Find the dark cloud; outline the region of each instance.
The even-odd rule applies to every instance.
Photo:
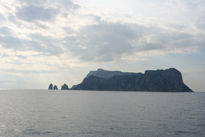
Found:
[[[12,30],[10,28],[6,27],[0,27],[0,35],[11,35],[12,34]]]
[[[17,17],[11,14],[9,15],[8,16],[8,21],[14,24],[19,27],[23,26],[22,25],[22,22],[16,18]]]
[[[41,7],[48,8],[48,7],[52,8],[54,7],[58,9],[58,10],[62,10],[64,9],[68,11],[75,9],[78,9],[80,6],[77,4],[73,3],[73,1],[71,0],[21,0],[21,4],[27,5],[28,7],[32,6],[36,7],[34,6],[39,7],[39,6]]]
[[[0,44],[5,48],[14,49],[16,51],[36,51],[42,53],[44,55],[58,55],[64,51],[59,47],[61,46],[57,47],[58,43],[54,38],[50,37],[43,36],[39,34],[33,34],[29,37],[33,40],[27,40],[12,36],[0,36]]]
[[[90,61],[111,61],[119,59],[123,56],[131,55],[140,52],[146,52],[156,50],[160,52],[166,51],[170,51],[178,49],[185,49],[185,48],[201,46],[205,42],[195,38],[196,36],[183,32],[169,31],[156,27],[147,27],[140,25],[134,24],[130,24],[110,23],[100,22],[100,24],[87,26],[81,29],[76,35],[77,36],[68,37],[65,39],[67,48],[74,56],[78,56],[81,60]]]
[[[100,24],[88,26],[80,30],[76,37],[70,37],[64,40],[67,42],[67,48],[75,55],[80,57],[80,59],[90,61],[110,61],[118,59],[122,56],[124,55],[128,55],[141,51],[145,51],[157,49],[162,48],[160,43],[148,43],[144,40],[143,43],[139,43],[140,39],[144,36],[147,30],[148,29],[140,25],[132,24],[109,23],[101,22]]]
[[[31,41],[30,42],[33,48],[33,50],[37,51],[42,52],[47,55],[58,55],[64,52],[62,49],[62,47],[60,43],[62,43],[59,40],[49,36],[42,36],[42,35],[38,33],[36,34],[32,34],[28,36],[33,40]],[[37,45],[38,43],[38,47]]]
[[[118,24],[114,24],[102,23],[101,24],[88,26],[81,29],[79,33],[74,37],[70,37],[66,39],[67,43],[67,46],[75,55],[80,56],[81,59],[84,60],[107,61],[109,61],[114,59],[129,51],[131,52],[133,48],[130,44],[129,41],[133,39],[137,36],[134,30],[133,30],[125,25]]]
[[[18,10],[16,14],[17,17],[23,20],[29,21],[33,22],[31,21],[35,21],[39,20],[42,21],[46,21],[55,19],[56,16],[59,12],[59,10],[54,8],[45,8],[38,6],[26,6],[24,7],[23,7],[19,9]]]
[[[20,49],[22,48],[23,42],[21,41],[24,41],[20,39],[12,36],[0,36],[0,44],[2,44],[5,48]]]
[[[71,11],[72,10],[78,9],[80,7],[79,5],[74,3],[70,0],[22,0],[21,3],[23,6],[17,9],[16,16],[20,19],[31,22],[38,21],[38,20],[43,21],[49,21],[54,20],[57,15],[60,14],[65,15],[67,16]]]

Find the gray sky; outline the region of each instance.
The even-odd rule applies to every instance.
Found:
[[[17,0],[0,0],[0,88],[46,88],[50,82],[60,85],[66,83],[70,86],[80,83],[87,73],[91,70],[95,70],[101,68],[112,70],[116,70],[136,72],[143,72],[148,69],[163,69],[172,67],[176,68],[182,72],[185,83],[194,90],[201,91],[205,91],[203,80],[205,76],[205,64],[203,60],[205,59],[205,1],[203,0],[115,0]]]

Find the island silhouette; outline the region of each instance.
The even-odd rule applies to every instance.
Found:
[[[168,92],[193,92],[188,86],[184,84],[181,72],[174,68],[153,70],[147,70],[143,73],[126,72],[116,71],[111,71],[102,69],[98,69],[95,71],[90,71],[80,84],[75,85],[70,88],[65,84],[61,86],[61,90],[87,90],[108,91],[147,91]],[[50,90],[54,89],[52,84],[50,84],[48,89]]]

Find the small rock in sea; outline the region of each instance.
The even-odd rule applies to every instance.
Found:
[[[55,84],[54,86],[54,90],[58,90],[58,88]]]
[[[69,90],[69,88],[67,84],[63,84],[61,87],[61,90]]]
[[[53,84],[51,83],[48,88],[48,90],[52,90],[53,88]]]

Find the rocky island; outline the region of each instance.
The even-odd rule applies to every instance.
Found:
[[[51,83],[48,88],[48,90],[53,90],[53,84]]]
[[[50,84],[49,85],[48,90],[58,90],[58,89],[57,85],[53,85],[52,83]],[[64,84],[61,86],[61,90],[69,90],[69,88],[67,84]]]
[[[64,83],[61,87],[61,90],[69,90],[69,89],[68,85]]]
[[[58,90],[58,89],[57,85],[53,85],[52,83],[50,84],[49,85],[48,90]]]
[[[53,89],[55,90],[58,90],[58,88],[55,84]]]
[[[100,69],[96,71],[92,71],[87,74],[87,75],[81,83],[77,85],[75,85],[70,89],[75,90],[98,90],[119,91],[151,91],[172,92],[192,92],[192,91],[189,87],[185,85],[183,81],[181,72],[174,68],[168,68],[170,69],[160,70],[148,70],[144,72],[146,73],[135,73],[127,72],[115,71],[111,71]]]

